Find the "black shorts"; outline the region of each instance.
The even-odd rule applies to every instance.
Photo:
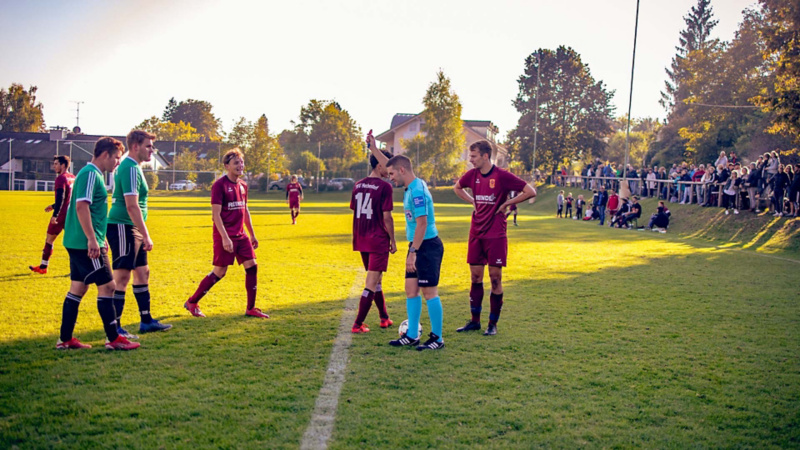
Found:
[[[101,286],[113,281],[113,277],[108,257],[108,248],[101,248],[101,256],[95,259],[89,258],[87,249],[73,249],[67,248],[70,261],[70,279],[87,285],[94,284]]]
[[[140,232],[135,226],[126,224],[108,224],[106,236],[112,253],[112,266],[113,270],[131,270],[148,265],[147,252],[143,250],[143,238]]]
[[[423,241],[417,252],[416,265],[416,272],[406,272],[405,279],[413,278],[417,278],[420,287],[433,287],[438,286],[441,265],[443,257],[444,248],[441,240],[438,236]],[[409,248],[411,247],[411,243],[409,243]]]

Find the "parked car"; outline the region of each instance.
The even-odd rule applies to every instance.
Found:
[[[272,181],[269,185],[269,190],[285,190],[286,186],[290,183],[292,177],[284,177],[282,180]],[[303,176],[298,176],[298,182],[302,188],[307,188],[307,185],[304,180]]]
[[[337,190],[352,189],[355,183],[355,181],[351,178],[333,178],[327,182],[327,190]]]
[[[173,183],[169,186],[169,190],[193,190],[198,186],[194,182],[187,180],[180,180]]]

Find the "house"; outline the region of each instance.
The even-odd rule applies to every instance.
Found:
[[[391,123],[390,129],[376,136],[376,140],[385,144],[385,148],[395,155],[403,154],[409,151],[402,144],[402,140],[408,140],[413,138],[422,131],[424,124],[421,114],[400,114],[394,116]],[[466,144],[461,156],[462,161],[467,162],[467,166],[471,167],[468,161],[469,146],[473,143],[480,140],[487,140],[492,144],[495,150],[492,159],[498,167],[508,168],[508,150],[495,142],[498,131],[497,127],[490,121],[484,120],[463,120],[463,126],[466,140]]]

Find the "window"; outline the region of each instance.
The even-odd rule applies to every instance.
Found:
[[[417,123],[411,123],[409,127],[409,131],[415,132],[416,130],[417,132]]]
[[[50,181],[38,180],[36,182],[36,186],[35,190],[38,191],[54,191],[54,182]]]
[[[27,180],[14,180],[14,190],[16,191],[20,191],[25,190],[25,181]]]
[[[30,172],[34,169],[31,167],[36,167],[33,161],[29,159],[23,159],[22,162],[22,171],[25,172]]]

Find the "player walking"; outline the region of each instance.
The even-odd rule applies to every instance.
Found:
[[[381,285],[382,275],[387,270],[389,254],[397,251],[394,233],[394,225],[391,213],[393,208],[392,197],[393,189],[389,183],[381,179],[388,175],[385,166],[379,163],[376,157],[371,155],[370,160],[372,171],[369,176],[357,182],[352,191],[350,207],[353,212],[353,251],[359,251],[367,274],[365,285],[360,301],[356,319],[352,329],[353,333],[369,333],[369,328],[363,324],[374,300],[379,312],[381,328],[386,328],[394,324],[389,318]],[[387,160],[392,154],[384,153]]]
[[[509,172],[496,167],[491,161],[492,147],[488,141],[479,141],[472,144],[469,149],[469,159],[474,168],[466,172],[454,187],[455,193],[461,198],[474,206],[469,236],[467,262],[470,266],[471,279],[470,306],[472,317],[458,332],[477,330],[481,329],[480,317],[484,292],[483,282],[485,267],[488,263],[491,285],[489,325],[483,335],[495,335],[503,303],[502,268],[506,266],[507,250],[507,208],[535,196],[537,191],[523,180]],[[521,192],[512,199],[508,198],[511,191]],[[465,188],[471,189],[473,196],[466,192]]]
[[[90,348],[90,345],[82,344],[73,334],[81,300],[87,291],[90,284],[96,284],[98,292],[97,305],[107,339],[105,347],[114,350],[131,350],[140,347],[139,343],[131,342],[117,332],[117,318],[114,307],[113,296],[115,285],[108,259],[108,249],[105,242],[108,208],[107,203],[108,195],[103,178],[103,172],[113,171],[125,149],[121,141],[108,137],[103,137],[96,142],[92,160],[78,174],[74,183],[74,191],[66,217],[63,243],[69,254],[71,285],[63,305],[60,337],[56,345],[56,349],[75,349]]]
[[[152,318],[150,303],[148,254],[153,248],[153,243],[146,225],[149,188],[140,164],[150,161],[154,150],[155,135],[141,130],[132,130],[127,137],[128,155],[117,168],[114,179],[114,188],[106,235],[111,249],[113,274],[116,286],[114,294],[114,303],[117,316],[117,332],[129,339],[138,339],[122,327],[121,320],[124,308],[126,291],[133,271],[133,293],[138,305],[140,316],[139,332],[143,333],[169,330],[173,325],[163,324]]]
[[[214,183],[211,190],[211,197],[213,224],[213,240],[214,244],[213,269],[200,283],[195,293],[183,305],[194,317],[205,317],[198,307],[198,303],[211,288],[226,275],[228,268],[235,260],[244,267],[246,276],[247,307],[244,315],[262,318],[270,317],[255,306],[257,287],[257,264],[254,250],[258,248],[258,242],[253,229],[250,213],[247,206],[248,190],[247,184],[240,178],[244,171],[244,157],[241,151],[237,148],[228,151],[222,158],[227,173]],[[244,225],[249,230],[250,238],[244,231]]]
[[[42,258],[39,266],[29,266],[30,271],[41,274],[46,274],[56,237],[63,231],[67,212],[70,202],[73,183],[75,179],[74,175],[68,172],[70,161],[70,157],[63,155],[54,157],[52,165],[53,170],[57,175],[54,185],[55,195],[55,202],[45,208],[45,212],[52,212],[46,235],[46,242],[42,252]]]
[[[298,178],[296,175],[292,175],[290,183],[286,185],[286,196],[292,218],[292,225],[296,224],[296,219],[300,212],[300,202],[304,199],[302,187],[298,182]]]
[[[435,225],[434,206],[430,192],[425,182],[415,176],[410,159],[402,155],[398,155],[389,159],[377,148],[374,137],[370,135],[368,139],[371,152],[387,170],[390,178],[399,187],[405,187],[404,198],[404,209],[406,220],[406,234],[409,241],[409,248],[406,261],[405,288],[407,298],[408,330],[397,340],[390,341],[390,345],[395,346],[417,345],[417,350],[437,350],[445,347],[442,336],[443,320],[443,310],[438,291],[438,284],[444,248]],[[418,329],[421,315],[422,301],[420,290],[426,299],[432,330],[425,344],[419,345],[420,338]]]

